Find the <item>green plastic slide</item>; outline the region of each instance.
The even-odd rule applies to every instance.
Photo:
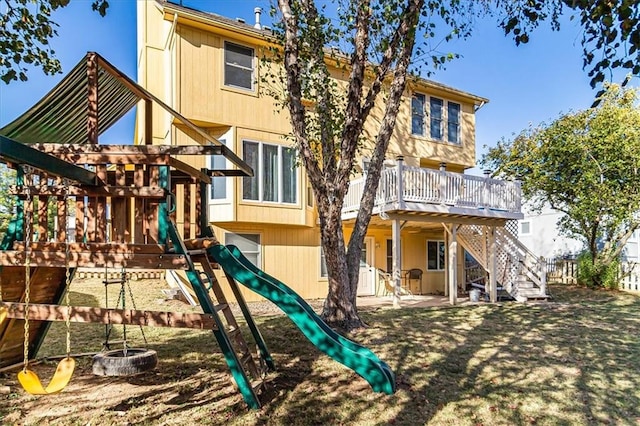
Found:
[[[396,388],[395,375],[388,365],[382,361],[370,350],[338,334],[322,321],[308,304],[296,293],[286,285],[255,267],[236,247],[217,245],[208,249],[208,253],[224,270],[228,274],[240,283],[276,304],[317,348],[335,360],[350,368],[370,383],[374,391],[389,394],[394,394]]]

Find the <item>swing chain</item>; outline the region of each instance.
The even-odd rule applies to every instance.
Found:
[[[137,310],[131,287],[128,278],[126,278],[126,285],[128,289],[133,309]],[[148,345],[148,344],[146,336],[143,328],[141,324],[140,326],[140,330],[145,344],[145,349]]]
[[[70,230],[68,212],[65,204],[64,214],[65,240],[65,300],[67,309],[67,313],[65,321],[66,331],[67,329],[66,338],[66,351],[67,357],[70,357],[71,350],[70,327],[71,306],[70,305],[70,292],[71,276],[69,264],[70,262],[70,253],[69,230]],[[67,179],[63,179],[62,183],[63,185],[64,201],[66,204],[69,192],[69,182]]]
[[[25,226],[24,238],[25,248],[25,308],[24,331],[24,354],[23,371],[26,372],[28,367],[29,357],[29,315],[28,317],[30,298],[30,265],[31,243],[31,223],[33,206],[32,205],[32,199],[29,185],[26,185],[25,189],[26,195],[26,200],[23,219]],[[30,181],[31,177],[28,173],[26,179]]]

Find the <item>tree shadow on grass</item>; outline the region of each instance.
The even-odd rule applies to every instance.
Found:
[[[454,309],[439,317],[436,310],[422,316],[408,310],[399,314],[405,329],[405,344],[394,350],[392,366],[396,366],[400,379],[399,397],[403,400],[403,408],[394,419],[396,424],[425,424],[432,420],[462,424],[529,424],[533,423],[570,424],[634,423],[640,414],[638,410],[640,382],[637,363],[633,359],[640,349],[637,337],[639,299],[630,295],[621,306],[616,298],[607,298],[596,303],[567,305],[553,303],[529,306],[511,304]],[[424,359],[410,359],[405,355],[420,353],[412,341],[423,346]],[[434,349],[442,352],[434,356]]]

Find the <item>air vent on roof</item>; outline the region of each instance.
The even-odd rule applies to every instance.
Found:
[[[238,18],[240,17],[236,18],[236,21],[240,23],[243,23],[244,25],[245,21],[243,18]]]
[[[255,17],[255,21],[254,28],[259,30],[262,28],[260,23],[260,19],[262,10],[260,7],[255,7],[257,8],[254,8]]]

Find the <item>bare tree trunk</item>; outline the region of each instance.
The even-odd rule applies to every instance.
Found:
[[[364,326],[356,307],[356,300],[361,252],[374,204],[379,178],[406,84],[406,78],[416,36],[415,31],[425,0],[408,0],[397,25],[365,95],[365,71],[370,64],[367,57],[370,40],[371,9],[369,0],[361,0],[355,9],[357,13],[355,25],[354,50],[349,62],[350,69],[349,84],[346,92],[343,129],[340,134],[327,132],[336,104],[331,96],[329,77],[324,60],[324,39],[314,1],[277,0],[284,21],[284,63],[287,76],[288,104],[294,136],[315,195],[320,219],[321,237],[329,279],[328,294],[321,317],[333,326],[346,330]],[[393,78],[386,103],[385,114],[376,138],[370,172],[353,233],[346,249],[341,217],[341,212],[365,123],[391,71]],[[327,89],[315,92],[316,107],[315,112],[324,124],[316,140],[306,132],[307,116],[302,102],[301,69],[300,52],[307,45],[316,53],[310,63],[314,64],[320,84]],[[303,12],[310,30],[303,46],[299,46],[298,30],[301,21],[296,13]],[[317,70],[317,64],[325,65],[324,69]]]
[[[321,240],[324,251],[328,275],[328,293],[321,316],[331,326],[340,330],[347,331],[365,326],[358,313],[356,308],[357,272],[355,280],[350,276],[352,271],[348,268],[342,223],[338,218],[323,218],[321,213]]]

